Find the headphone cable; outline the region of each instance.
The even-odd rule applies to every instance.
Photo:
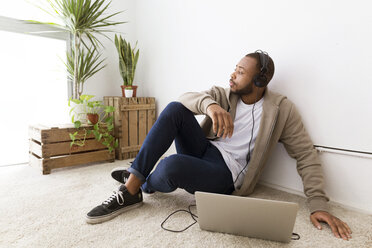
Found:
[[[238,179],[240,175],[245,169],[247,167],[251,157],[251,148],[250,150],[252,139],[253,139],[254,125],[255,125],[254,112],[255,105],[257,101],[258,95],[258,91],[256,95],[255,101],[252,108],[252,119],[253,123],[252,125],[251,136],[248,149],[248,153],[246,161],[246,164],[241,171],[240,171],[235,180],[233,183],[234,186],[235,184]]]
[[[198,216],[192,213],[191,208],[193,206],[197,207],[196,206],[196,204],[191,204],[188,206],[188,210],[180,209],[175,211],[169,215],[168,216],[161,224],[161,228],[167,231],[178,233],[182,232],[186,230],[198,222],[197,221],[195,218],[198,218]],[[189,213],[192,218],[194,221],[194,222],[185,228],[181,230],[175,230],[169,229],[164,227],[165,222],[173,215],[179,212],[184,212]]]

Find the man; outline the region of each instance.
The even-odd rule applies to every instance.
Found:
[[[213,87],[209,90],[199,93],[192,92],[182,95],[178,102],[171,102],[162,112],[147,136],[137,156],[129,169],[113,169],[112,177],[123,184],[112,196],[87,214],[87,223],[98,223],[111,219],[123,212],[142,204],[142,190],[146,193],[161,192],[171,192],[178,188],[182,188],[192,194],[199,191],[246,196],[252,193],[270,154],[278,141],[283,143],[289,155],[297,160],[297,170],[302,179],[311,214],[310,218],[314,226],[321,230],[320,222],[326,222],[331,228],[335,236],[347,240],[351,237],[351,231],[347,224],[329,213],[327,202],[329,200],[323,189],[323,177],[317,153],[302,123],[301,118],[294,105],[286,97],[270,91],[266,87],[274,73],[274,63],[266,53],[259,50],[242,58],[231,75],[230,88]],[[178,153],[161,160],[155,170],[151,172],[156,163],[174,141]],[[195,118],[194,114],[203,114],[207,116],[200,125]]]

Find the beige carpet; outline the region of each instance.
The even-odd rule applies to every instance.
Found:
[[[330,229],[326,226],[321,232],[313,227],[310,221],[304,198],[262,186],[257,187],[254,196],[263,198],[298,202],[300,206],[294,230],[301,235],[301,239],[287,244],[212,232],[202,231],[197,224],[183,233],[173,233],[162,230],[159,224],[174,210],[187,208],[190,203],[194,202],[194,197],[183,190],[179,190],[168,194],[157,193],[144,196],[144,203],[142,207],[123,214],[112,220],[102,224],[90,225],[85,223],[84,216],[92,208],[106,199],[119,184],[110,178],[110,170],[117,166],[125,165],[127,161],[116,161],[115,163],[99,164],[81,166],[54,170],[50,175],[43,176],[40,171],[27,165],[0,167],[0,247],[131,247],[265,247],[367,247],[372,248],[372,216],[332,206],[332,212],[349,224],[353,231],[353,237],[349,242],[334,237]],[[193,221],[186,213],[181,213],[170,220],[167,227],[174,228],[182,228]]]

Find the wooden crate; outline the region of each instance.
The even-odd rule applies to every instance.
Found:
[[[87,138],[84,146],[73,145],[70,149],[70,144],[71,140],[69,136],[70,133],[74,133],[76,130],[72,124],[64,124],[66,125],[49,126],[37,125],[29,126],[29,164],[41,168],[43,174],[50,174],[52,169],[97,162],[108,161],[112,162],[115,160],[115,156],[114,152],[110,153],[106,147],[99,142],[95,140],[94,135],[90,134]],[[86,126],[84,127],[92,129],[92,126]]]
[[[116,159],[121,160],[136,157],[146,136],[155,122],[156,118],[155,105],[155,98],[151,97],[134,97],[130,98],[110,96],[106,96],[104,99],[104,105],[115,106],[115,112],[113,113],[114,121],[114,135],[119,141],[119,145],[115,152],[116,156]]]

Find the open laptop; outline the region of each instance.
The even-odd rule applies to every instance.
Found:
[[[296,203],[279,201],[236,196],[210,193],[197,191],[195,193],[198,222],[201,229],[209,231],[220,232],[256,238],[285,242],[290,242],[294,225],[298,209],[298,204]]]

